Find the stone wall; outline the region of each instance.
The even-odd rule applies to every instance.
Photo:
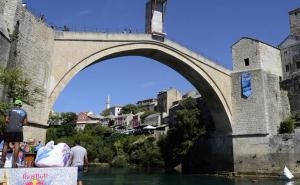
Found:
[[[0,34],[0,52],[1,50],[0,55],[0,66],[2,67],[6,67],[7,65],[7,64],[9,57],[10,46],[10,42],[4,35]]]
[[[45,132],[43,130],[47,124],[48,110],[48,102],[47,93],[49,78],[48,80],[52,67],[52,63],[51,59],[54,42],[54,31],[38,17],[33,16],[27,9],[23,7],[20,0],[0,0],[0,23],[0,47],[1,51],[0,56],[1,61],[0,66],[15,67],[22,69],[23,73],[32,80],[33,88],[36,87],[43,89],[43,94],[38,97],[41,101],[32,106],[24,105],[24,109],[28,112],[28,117],[30,125],[24,129],[24,134],[25,138],[31,137],[43,141],[45,138]],[[42,128],[36,128],[37,124],[46,125]]]
[[[16,16],[17,8],[20,4],[21,6],[21,0],[0,0],[0,4],[1,6],[0,11],[0,15],[3,15],[1,16],[0,17],[0,28],[2,33],[8,37],[9,35],[13,33],[15,24],[16,24]]]
[[[290,43],[286,42],[287,47],[285,47],[281,48],[282,67],[283,73],[283,80],[289,79],[300,75],[300,68],[297,68],[297,62],[299,66],[300,62],[300,40],[298,40],[294,39],[296,43]]]
[[[27,140],[25,139],[29,139],[31,138],[36,140],[37,141],[42,141],[43,144],[45,144],[46,134],[47,128],[45,127],[40,127],[36,125],[34,126],[30,125],[32,126],[24,126],[24,132],[23,130],[24,134],[24,139]]]
[[[275,174],[281,173],[285,165],[295,173],[300,173],[300,146],[299,148],[300,141],[300,134],[297,130],[295,134],[287,135],[276,135],[269,137],[233,137],[234,155],[234,171],[238,172],[247,173],[277,173]]]
[[[290,104],[290,109],[292,113],[300,113],[300,74],[299,76],[289,79],[285,80],[280,83],[282,88],[283,89],[287,91],[288,91],[288,96]]]
[[[188,160],[183,165],[183,170],[186,172],[191,172],[196,173],[194,172],[209,173],[214,173],[218,171],[234,171],[233,147],[232,140],[231,136],[211,136],[207,135],[199,138],[191,149],[189,155]]]
[[[300,35],[300,8],[296,9],[292,11],[289,12],[290,22],[290,26],[291,34],[294,35]]]
[[[199,138],[192,148],[189,154],[189,160],[184,163],[183,168],[186,172],[215,173],[222,171],[233,171],[244,174],[249,173],[253,174],[260,173],[268,174],[272,173],[277,174],[281,173],[284,167],[287,166],[294,173],[300,173],[300,129],[296,129],[294,134],[278,134],[271,136],[248,135],[240,136],[224,136],[220,137],[210,136],[203,136]]]
[[[283,72],[283,81],[280,82],[281,88],[287,91],[288,91],[288,96],[290,104],[290,108],[292,113],[300,112],[300,68],[296,67],[300,65],[300,41],[293,37],[291,37],[290,40],[285,41],[281,46],[281,53]],[[289,41],[291,40],[295,41],[293,42]]]
[[[251,77],[252,77],[251,81],[252,95],[247,98],[242,96],[241,79],[241,74],[244,72],[237,72],[232,74],[232,87],[233,85],[232,97],[235,97],[232,99],[233,115],[233,134],[237,135],[246,134],[266,134],[269,132],[268,127],[268,120],[266,106],[267,102],[265,88],[263,87],[267,84],[262,83],[264,79],[264,72],[261,70],[251,70]]]
[[[42,124],[46,125],[47,121],[47,116],[48,112],[47,108],[47,93],[48,81],[49,75],[51,71],[51,58],[54,41],[53,42],[54,34],[52,29],[48,27],[45,23],[38,18],[34,16],[25,8],[20,4],[18,4],[15,19],[19,24],[17,35],[16,51],[16,55],[14,61],[16,66],[22,69],[26,76],[30,77],[32,80],[33,86],[42,88],[44,91],[44,96],[39,97],[42,101],[38,103],[33,107],[29,106],[23,106],[28,112],[30,122]]]
[[[253,70],[249,71],[252,77],[251,81],[252,95],[247,98],[242,96],[241,81],[241,75],[243,72],[232,73],[232,82],[233,88],[232,97],[236,97],[232,99],[233,113],[233,118],[234,122],[233,129],[233,135],[250,134],[276,134],[279,126],[280,122],[289,115],[290,111],[289,106],[289,102],[287,96],[287,92],[280,89],[279,82],[279,77],[275,75],[267,73],[262,70]]]
[[[290,150],[281,153],[277,145],[281,143],[280,135],[277,135],[280,122],[290,114],[289,101],[287,97],[287,91],[280,89],[280,81],[282,77],[282,67],[280,53],[278,49],[254,39],[247,38],[243,38],[232,47],[233,53],[234,72],[232,74],[232,98],[233,120],[233,128],[232,141],[234,160],[234,171],[239,172],[246,172],[277,173],[282,171],[285,163],[295,170],[298,170],[291,159],[285,156],[295,156],[299,153]],[[241,76],[243,72],[251,73],[251,86],[252,94],[248,97],[244,97],[242,94]],[[288,143],[286,147],[292,147],[292,144]],[[249,65],[244,61],[247,59]]]
[[[0,34],[0,52],[1,50],[0,55],[0,67],[2,68],[6,68],[9,58],[10,48],[10,43],[9,39],[5,36],[6,35]],[[4,100],[4,89],[1,85],[0,88],[0,100]]]
[[[281,68],[281,63],[280,52],[278,49],[254,39],[247,38],[243,38],[232,46],[234,70],[232,74],[232,99],[233,121],[233,135],[261,135],[276,134],[280,123],[286,116],[286,112],[289,108],[284,97],[285,94],[281,92],[279,82],[282,75]],[[241,77],[244,72],[251,73],[251,88],[252,94],[248,97],[242,96],[242,90]]]

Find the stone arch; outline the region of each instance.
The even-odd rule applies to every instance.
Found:
[[[230,92],[223,92],[224,88],[219,85],[223,83],[218,81],[221,79],[226,81],[227,85],[231,83],[230,73],[209,61],[203,61],[193,55],[164,43],[155,41],[144,41],[142,42],[123,42],[115,44],[112,46],[102,48],[94,52],[88,53],[83,53],[83,57],[79,60],[72,63],[72,65],[67,69],[61,71],[63,71],[60,75],[56,76],[57,81],[51,89],[50,87],[49,98],[49,111],[60,93],[69,81],[78,73],[85,68],[102,61],[118,57],[127,56],[140,56],[152,59],[168,66],[176,71],[188,80],[202,95],[212,113],[216,128],[216,133],[225,134],[232,133],[231,124]],[[55,42],[75,42],[77,41],[63,40],[59,40]],[[56,58],[59,58],[60,53],[56,51]],[[57,50],[61,50],[61,48],[56,48]],[[61,58],[66,59],[66,57],[62,57]]]

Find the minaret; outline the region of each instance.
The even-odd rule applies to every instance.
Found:
[[[108,95],[106,102],[106,109],[109,109],[110,107],[110,96]]]

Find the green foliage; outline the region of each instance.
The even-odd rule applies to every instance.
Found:
[[[300,121],[300,113],[294,113],[292,116],[292,118],[296,120],[296,121]]]
[[[126,106],[122,107],[122,112],[121,110],[122,114],[127,114],[131,113],[136,114],[138,111],[138,107],[136,105],[132,104],[127,104],[129,105],[124,105]]]
[[[184,161],[190,149],[193,145],[197,138],[205,133],[205,124],[203,120],[201,120],[201,112],[199,108],[196,100],[192,98],[188,98],[179,103],[179,108],[176,113],[175,117],[176,123],[175,127],[170,129],[165,137],[160,138],[159,142],[160,149],[166,166],[173,167]]]
[[[101,115],[104,116],[109,116],[110,114],[110,109],[106,109],[102,111]]]
[[[113,167],[126,167],[128,164],[128,160],[126,155],[124,154],[119,155],[115,156],[111,163],[109,164]]]
[[[57,141],[58,138],[56,132],[57,129],[53,127],[51,127],[47,129],[46,136],[46,142],[53,141]]]
[[[75,125],[77,121],[77,114],[72,112],[56,113],[54,113],[50,112],[49,116],[48,123],[50,126],[55,125],[68,125],[66,124],[71,125]]]
[[[99,148],[98,160],[105,163],[110,163],[113,159],[114,154],[113,150],[110,147],[106,146],[101,147],[103,148]]]
[[[13,107],[11,105],[11,104],[0,102],[0,136],[3,136],[7,126],[6,122],[6,118],[8,110]]]
[[[61,113],[61,118],[60,116],[61,122],[62,125],[70,124],[73,125],[71,124],[76,124],[77,120],[77,114],[73,112],[64,112],[66,113]]]
[[[164,165],[164,163],[161,155],[160,150],[156,142],[155,143],[155,138],[151,137],[147,137],[149,138],[144,138],[144,140],[140,142],[137,142],[131,145],[130,150],[130,158],[129,158],[131,163],[137,164],[143,167],[163,167]]]
[[[110,163],[111,166],[118,167],[123,167],[128,165],[128,163],[147,167],[158,166],[162,166],[163,163],[159,148],[156,143],[154,138],[148,138],[144,136],[125,135],[118,133],[113,132],[110,128],[105,127],[98,125],[99,126],[91,125],[87,125],[83,131],[78,131],[71,125],[66,124],[59,127],[52,127],[47,130],[47,141],[53,140],[57,143],[60,142],[64,142],[71,146],[73,145],[75,139],[79,139],[81,141],[81,145],[87,149],[88,153],[88,157],[91,162],[95,162]]]
[[[10,102],[14,102],[15,99],[19,99],[26,103],[27,104],[32,106],[33,105],[37,102],[41,101],[42,100],[38,97],[43,94],[43,90],[42,89],[37,87],[33,88],[32,85],[31,79],[27,78],[25,78],[21,70],[17,68],[7,69],[0,68],[0,84],[6,87],[6,95]]]
[[[291,116],[289,117],[280,123],[279,132],[280,134],[287,133],[292,133],[294,131],[295,125],[296,120],[295,119],[293,116]]]
[[[32,85],[30,78],[26,78],[20,69],[12,68],[14,69],[6,69],[0,68],[0,85],[4,87],[5,89],[6,96],[7,102],[0,102],[0,134],[2,137],[6,128],[6,123],[5,118],[9,109],[12,108],[13,103],[16,99],[20,99],[21,100],[27,104],[32,106],[36,103],[40,101],[40,98],[44,91],[40,88],[33,88]]]
[[[55,113],[50,112],[48,120],[48,124],[51,126],[54,125],[59,125],[60,123],[60,115]]]

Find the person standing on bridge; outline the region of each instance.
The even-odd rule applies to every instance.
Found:
[[[71,156],[69,162],[70,166],[77,167],[78,169],[78,177],[77,179],[78,185],[83,185],[82,178],[84,170],[85,171],[87,171],[88,165],[88,161],[87,152],[85,148],[81,146],[80,145],[80,140],[75,140],[75,146],[71,148]]]
[[[10,142],[14,143],[14,149],[12,161],[12,167],[17,167],[16,164],[20,148],[20,144],[23,140],[23,125],[27,125],[27,112],[21,108],[23,104],[22,100],[17,99],[14,103],[14,107],[8,111],[8,114],[6,118],[6,123],[8,123],[8,125],[6,131],[4,135],[4,143],[1,160],[3,165],[4,165],[8,148],[8,146]]]

